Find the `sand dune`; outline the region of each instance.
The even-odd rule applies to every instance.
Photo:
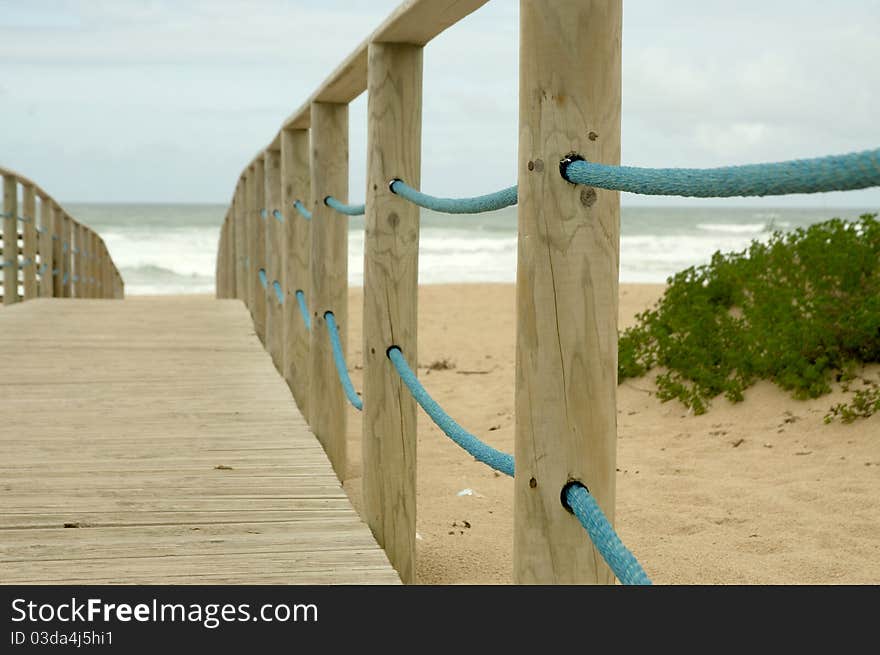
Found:
[[[748,390],[745,401],[735,405],[717,398],[708,414],[693,417],[677,402],[663,404],[651,395],[651,379],[626,381],[619,389],[619,424],[617,528],[655,583],[880,583],[880,415],[848,425],[823,423],[823,417],[837,395],[799,402],[767,382]],[[515,297],[513,285],[439,285],[420,288],[419,362],[423,366],[448,357],[456,365],[453,370],[419,372],[425,386],[462,425],[501,450],[513,451]],[[512,579],[513,483],[476,462],[447,439],[420,410],[418,467],[418,580],[422,583],[510,583]],[[656,285],[622,285],[620,325],[631,325],[635,314],[653,304],[663,290]],[[356,388],[361,389],[361,289],[350,290],[350,363]],[[360,504],[360,415],[350,409],[349,426],[350,469],[345,488],[358,508]],[[463,489],[473,489],[474,495],[457,495]],[[868,372],[876,377],[880,372],[876,366]]]

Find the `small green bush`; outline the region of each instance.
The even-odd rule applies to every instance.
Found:
[[[686,269],[669,279],[667,289],[655,308],[637,315],[637,325],[622,333],[619,343],[619,380],[641,376],[657,366],[666,369],[657,377],[658,397],[663,400],[678,399],[697,414],[705,413],[712,399],[721,394],[734,402],[742,400],[744,391],[758,380],[769,379],[798,398],[814,398],[831,391],[830,381],[851,379],[858,365],[880,361],[880,225],[875,214],[867,214],[852,222],[835,219],[787,233],[774,232],[767,243],[753,242],[745,252],[714,254],[709,264]]]

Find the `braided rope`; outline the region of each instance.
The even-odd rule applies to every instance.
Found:
[[[343,203],[331,196],[327,196],[324,200],[325,205],[342,214],[350,216],[359,216],[365,214],[365,205],[351,205]]]
[[[304,291],[298,289],[295,293],[300,313],[304,324],[307,330],[311,330],[311,321],[308,309],[306,304]]]
[[[312,214],[303,204],[300,200],[295,200],[293,205],[300,215],[307,220],[312,220]]]
[[[283,305],[284,301],[284,294],[280,282],[276,280],[272,283],[279,305]]]
[[[849,154],[767,163],[704,169],[648,168],[603,165],[576,158],[566,158],[560,165],[561,176],[573,183],[640,194],[697,197],[762,196],[851,190],[880,185],[880,148]]]
[[[333,312],[327,311],[324,316],[331,344],[334,361],[341,384],[348,400],[354,408],[362,412],[363,408],[363,401],[355,390],[350,378],[345,360],[336,322]]]
[[[496,210],[517,204],[517,186],[511,187],[497,192],[482,196],[467,198],[443,198],[431,196],[420,192],[405,184],[402,180],[396,179],[391,182],[390,189],[394,193],[421,207],[444,213],[457,214],[471,214]]]

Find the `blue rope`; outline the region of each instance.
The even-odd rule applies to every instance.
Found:
[[[80,279],[78,275],[73,275],[72,280],[72,282],[77,283],[78,283]]]
[[[284,294],[281,285],[276,279],[273,283],[273,287],[279,304],[284,304]]]
[[[14,260],[7,260],[0,262],[0,268],[10,267],[15,264],[18,263]]]
[[[476,197],[455,199],[430,196],[410,187],[401,180],[397,179],[390,184],[391,191],[400,196],[421,207],[444,213],[459,214],[471,214],[492,211],[517,204],[517,187],[513,186],[491,194]]]
[[[279,222],[283,223],[284,221],[284,217],[282,213],[278,210],[276,209],[272,212],[275,219]]]
[[[30,217],[21,216],[17,216],[17,220],[24,223],[32,221]]]
[[[632,585],[652,584],[633,555],[622,543],[593,497],[583,485],[569,485],[566,495],[566,501],[613,572],[623,584]],[[492,448],[465,430],[456,422],[431,398],[407,363],[400,349],[394,346],[388,349],[388,355],[405,385],[422,408],[442,431],[476,459],[509,476],[514,476],[514,456]]]
[[[48,268],[48,264],[44,262],[38,271],[39,275],[43,275],[47,269]]]
[[[260,213],[261,218],[264,220],[267,218],[267,212],[265,208],[261,208]]]
[[[304,292],[301,290],[297,290],[295,294],[303,322],[307,330],[311,330],[311,321],[308,309],[306,305],[305,296]]]
[[[59,239],[58,235],[54,234],[52,236],[52,240],[55,241]]]
[[[33,263],[33,261],[29,258],[23,258],[23,259],[19,265],[19,268],[22,269],[29,265]]]
[[[265,269],[260,268],[258,272],[259,279],[264,289],[266,289],[268,285]]]
[[[301,201],[297,200],[293,203],[294,208],[307,220],[312,220],[312,213],[303,205]]]
[[[71,252],[75,255],[79,255],[80,254],[80,250],[78,248],[74,247]]]
[[[67,242],[63,242],[62,245],[63,252],[67,252],[69,249],[69,245]]]
[[[762,196],[858,189],[880,185],[880,148],[861,152],[810,159],[705,169],[654,169],[604,165],[580,160],[563,160],[560,167],[563,177],[573,183],[640,194],[698,197]]]
[[[363,402],[355,390],[351,381],[347,368],[339,336],[338,329],[333,312],[327,311],[324,316],[331,343],[335,365],[341,384],[350,403],[359,411],[363,411]]]
[[[430,396],[421,384],[414,372],[410,369],[402,352],[398,347],[392,346],[387,353],[402,380],[418,403],[440,429],[456,443],[476,459],[503,473],[514,476],[514,460],[513,456],[486,445],[475,436],[463,428],[448,415]]]
[[[341,202],[331,196],[327,196],[324,200],[324,203],[331,208],[340,213],[351,216],[365,215],[365,204],[357,205],[350,205]]]
[[[11,214],[7,212],[0,212],[0,217],[7,219],[8,219],[12,218],[12,214]]]
[[[651,581],[637,560],[621,541],[594,498],[584,486],[579,484],[572,484],[567,487],[565,499],[574,514],[587,532],[591,540],[617,578],[625,585],[650,585]]]
[[[52,274],[53,276],[57,276],[60,272],[60,269],[53,269]]]

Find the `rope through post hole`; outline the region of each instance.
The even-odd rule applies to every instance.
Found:
[[[514,476],[514,459],[511,455],[498,450],[482,442],[474,435],[463,428],[434,401],[421,384],[415,374],[409,366],[401,350],[396,345],[388,349],[387,354],[400,377],[418,403],[438,427],[457,444],[479,461],[509,476]]]
[[[651,585],[651,581],[637,560],[621,541],[605,515],[594,498],[584,486],[579,484],[569,484],[565,497],[569,507],[587,532],[592,542],[621,583],[627,585]]]
[[[357,410],[363,411],[363,401],[355,390],[349,375],[342,348],[338,331],[338,327],[333,312],[327,311],[324,316],[332,348],[333,356],[339,378],[348,400]]]
[[[276,209],[272,212],[274,218],[279,222],[282,223],[284,222],[284,218],[283,213]]]
[[[264,289],[266,289],[268,285],[265,269],[261,268],[260,270],[259,268],[258,274],[260,282]]]
[[[308,309],[306,304],[304,291],[298,289],[295,293],[301,317],[307,330],[311,330],[311,321]]]
[[[283,305],[284,301],[284,294],[281,285],[279,281],[275,280],[272,284],[274,290],[278,301],[279,305]]]
[[[621,583],[629,585],[651,584],[650,580],[634,556],[623,544],[592,496],[584,485],[568,485],[565,496],[568,505],[588,534],[591,540]],[[442,431],[476,459],[509,476],[514,476],[515,464],[513,456],[491,447],[463,428],[456,422],[434,401],[421,384],[398,347],[392,346],[387,353],[401,379],[422,408]]]
[[[324,200],[325,205],[342,214],[350,216],[359,216],[365,214],[365,204],[355,205],[344,204],[331,196],[327,196]]]
[[[586,161],[574,154],[562,160],[560,170],[563,177],[572,183],[639,194],[693,197],[712,197],[763,196],[853,190],[880,185],[880,148],[849,154],[758,164],[701,169],[677,168],[642,168],[605,165]]]
[[[293,205],[300,215],[307,220],[312,220],[312,214],[303,204],[300,200],[295,200]]]
[[[497,210],[517,204],[517,187],[513,186],[494,193],[481,196],[466,198],[443,198],[427,195],[409,186],[400,179],[395,179],[390,183],[389,187],[392,192],[421,207],[442,213],[459,214],[471,214]]]

